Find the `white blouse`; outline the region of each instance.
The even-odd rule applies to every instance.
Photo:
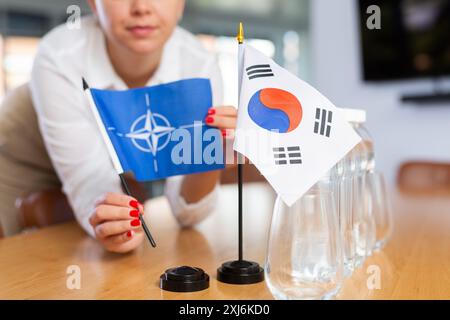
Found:
[[[91,16],[82,18],[81,29],[70,29],[62,25],[53,30],[42,39],[34,63],[30,87],[40,126],[48,152],[78,221],[89,234],[94,236],[94,231],[87,220],[93,211],[95,201],[106,192],[122,193],[120,180],[114,169],[82,88],[81,78],[85,77],[90,86],[95,88],[120,90],[128,88],[115,72],[107,54],[104,36],[95,18]],[[210,79],[213,91],[213,104],[217,106],[222,104],[222,83],[220,71],[214,56],[208,53],[193,35],[178,27],[165,46],[160,66],[147,85],[154,85],[188,78],[201,77]],[[218,186],[208,195],[197,203],[187,204],[179,194],[183,176],[167,178],[165,191],[174,215],[182,226],[190,226],[202,220],[215,208]]]

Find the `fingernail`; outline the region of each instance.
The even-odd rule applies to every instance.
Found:
[[[210,115],[214,115],[216,113],[215,109],[209,109],[207,114]]]
[[[132,237],[133,233],[131,230],[127,232],[127,237],[130,238]]]
[[[214,121],[213,117],[207,117],[205,121],[206,121],[206,123],[210,124],[214,122]]]
[[[130,212],[130,216],[133,217],[137,217],[135,218],[139,217],[139,211],[137,210],[131,210]]]
[[[221,132],[222,136],[225,137],[227,136],[227,131],[224,129],[222,129]]]
[[[141,223],[139,219],[134,219],[136,220],[133,220],[130,222],[131,226],[135,227],[140,226]]]
[[[129,203],[130,206],[135,208],[138,209],[138,205],[139,205],[138,201],[134,200],[131,200]]]

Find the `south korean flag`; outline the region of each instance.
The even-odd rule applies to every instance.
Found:
[[[293,75],[260,52],[250,46],[242,44],[240,50],[240,94],[237,126],[234,146],[234,150],[246,156],[266,178],[288,206],[292,205],[320,179],[361,140],[349,123],[345,121],[339,109],[316,89]]]

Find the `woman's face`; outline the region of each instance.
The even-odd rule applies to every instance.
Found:
[[[160,50],[172,33],[182,15],[184,7],[184,0],[89,0],[90,6],[98,18],[101,26],[110,42],[125,48],[136,54],[148,54]]]

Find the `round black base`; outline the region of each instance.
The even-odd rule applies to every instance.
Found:
[[[173,268],[165,270],[165,273],[160,276],[160,288],[167,291],[178,292],[191,292],[200,291],[209,288],[209,276],[202,269],[193,267],[185,266]]]
[[[240,260],[230,261],[223,263],[221,267],[217,269],[217,280],[221,282],[232,284],[249,284],[258,283],[264,281],[264,270],[260,267],[258,263],[250,261]]]

